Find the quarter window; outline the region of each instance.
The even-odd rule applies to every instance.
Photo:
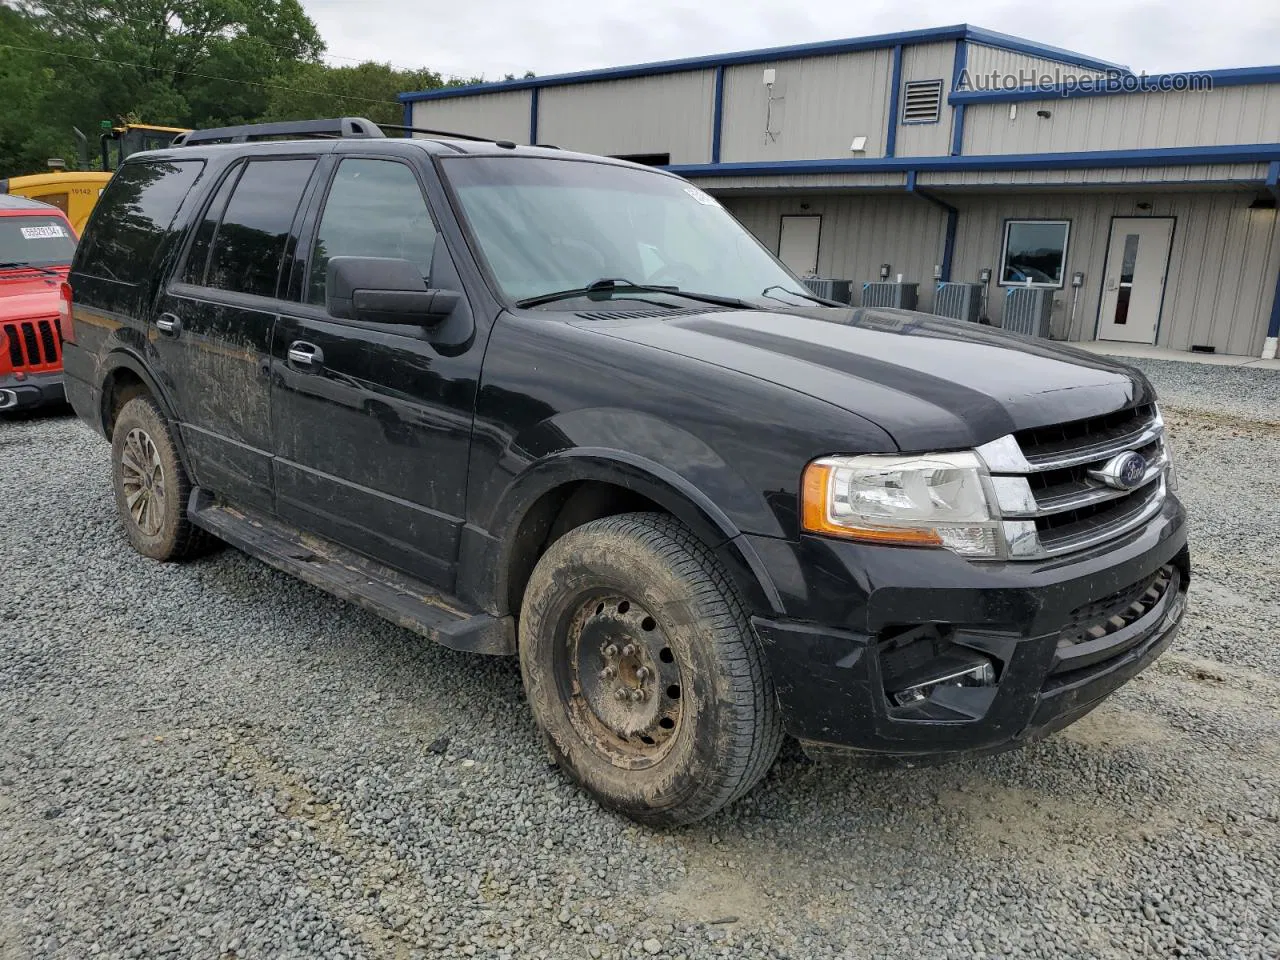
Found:
[[[318,305],[324,302],[328,260],[336,256],[382,257],[407,260],[417,266],[425,280],[428,276],[437,234],[417,179],[409,167],[397,161],[352,158],[342,161],[333,180],[318,229],[311,259],[307,296],[307,302]]]
[[[212,240],[204,285],[213,288],[268,297],[274,297],[287,241],[297,208],[315,164],[315,159],[250,161],[235,185]]]
[[[204,167],[204,161],[158,161],[125,163],[112,177],[92,215],[89,229],[76,261],[77,272],[130,284],[140,283],[151,274],[152,261],[167,233],[179,207]]]
[[[1001,286],[1026,285],[1061,288],[1063,284],[1069,236],[1069,222],[1060,220],[1011,220],[1006,222],[1000,279]]]

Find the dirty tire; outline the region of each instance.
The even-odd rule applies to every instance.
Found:
[[[169,424],[150,396],[138,396],[127,402],[117,415],[112,434],[112,480],[118,514],[132,546],[143,555],[160,561],[179,561],[205,553],[218,542],[213,537],[190,522],[186,512],[191,484],[175,448]],[[139,476],[149,474],[151,481],[142,492],[145,507],[138,507]]]
[[[632,513],[605,518],[575,528],[556,541],[538,562],[524,595],[520,623],[520,661],[532,712],[558,765],[604,805],[642,823],[662,827],[703,819],[748,792],[772,766],[783,736],[775,691],[760,642],[734,585],[708,548],[676,519],[657,513]],[[650,681],[657,687],[643,702],[633,703],[608,684],[622,684],[629,675],[632,691]],[[603,679],[615,665],[625,677]]]

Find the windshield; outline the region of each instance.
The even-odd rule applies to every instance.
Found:
[[[75,250],[75,239],[65,222],[56,217],[46,216],[0,216],[0,265],[52,266],[69,264]]]
[[[604,278],[743,300],[782,296],[807,297],[809,292],[713,198],[683,180],[650,171],[600,163],[530,157],[450,158],[442,163],[490,269],[508,299],[518,301],[585,287]],[[616,292],[599,292],[595,295],[650,299],[662,293],[630,292],[619,282]]]

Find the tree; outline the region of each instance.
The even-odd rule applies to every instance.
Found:
[[[299,63],[278,78],[279,84],[271,90],[268,105],[263,116],[264,120],[306,119],[350,115],[363,116],[377,123],[401,124],[404,110],[396,98],[402,92],[434,89],[445,85],[439,73],[428,70],[399,70],[388,64],[366,62],[352,66],[334,67],[313,63]]]

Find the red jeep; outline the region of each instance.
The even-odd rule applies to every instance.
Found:
[[[66,216],[55,207],[22,197],[0,195],[0,413],[64,401],[61,347],[61,330],[69,321],[69,289],[65,281],[77,238]]]

